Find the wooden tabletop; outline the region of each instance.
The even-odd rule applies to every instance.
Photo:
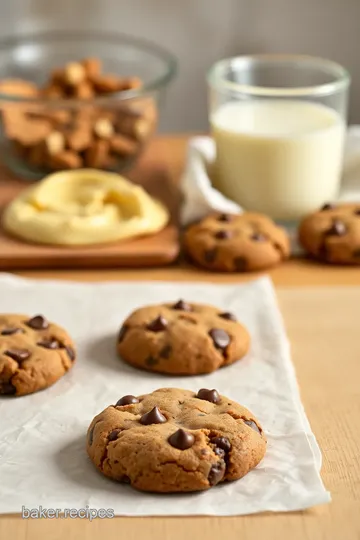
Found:
[[[360,268],[327,267],[306,261],[292,260],[271,271],[270,275],[276,287],[278,298],[292,346],[292,352],[304,406],[323,453],[322,476],[326,487],[332,494],[333,503],[304,512],[223,518],[207,517],[116,518],[91,522],[83,520],[23,520],[18,516],[1,516],[0,521],[0,539],[33,540],[44,538],[74,540],[80,538],[86,540],[111,539],[138,540],[144,538],[152,540],[178,540],[202,538],[209,540],[223,538],[227,540],[239,539],[296,540],[351,540],[360,539],[360,289]],[[184,281],[205,280],[233,283],[255,278],[257,274],[237,275],[211,274],[197,270],[183,262],[171,267],[139,270],[63,271],[29,271],[16,273],[25,277],[67,279],[85,281],[110,280],[165,280]],[[187,137],[161,137],[158,147],[168,162],[174,177],[178,178],[184,162]]]

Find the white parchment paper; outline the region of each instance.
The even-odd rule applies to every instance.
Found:
[[[320,479],[321,455],[301,404],[287,339],[271,283],[267,277],[244,285],[224,285],[150,282],[85,284],[62,282],[25,280],[8,275],[0,275],[0,303],[2,312],[23,312],[31,315],[41,313],[66,328],[75,339],[78,349],[78,360],[73,370],[48,390],[20,398],[0,397],[0,513],[21,512],[22,506],[30,509],[40,507],[59,509],[72,508],[112,508],[118,515],[235,515],[265,511],[287,511],[307,508],[331,500]],[[160,387],[179,387],[196,390],[202,387],[212,388],[248,407],[260,420],[268,438],[268,451],[262,463],[241,480],[217,486],[206,492],[193,494],[163,495],[140,493],[127,486],[110,481],[98,473],[88,458],[85,449],[85,436],[89,423],[96,414],[125,394],[142,394]],[[234,312],[248,328],[252,337],[251,351],[244,360],[210,375],[190,377],[175,377],[152,374],[134,369],[117,358],[115,351],[116,336],[122,321],[132,310],[144,304],[179,300],[216,304],[220,309]]]

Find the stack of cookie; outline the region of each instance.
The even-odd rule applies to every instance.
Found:
[[[216,389],[201,388],[194,391],[171,388],[162,388],[146,395],[125,395],[94,418],[89,427],[87,437],[87,451],[90,458],[101,473],[117,481],[130,484],[137,489],[156,492],[188,492],[205,490],[222,482],[239,479],[253,469],[263,459],[266,449],[266,438],[258,420],[249,410],[219,393]],[[137,368],[165,374],[193,375],[211,372],[242,359],[249,349],[250,335],[234,314],[209,306],[179,300],[173,303],[142,307],[133,312],[123,323],[118,336],[114,338],[120,358]],[[30,317],[23,315],[2,315],[0,319],[0,393],[15,396],[21,396],[49,387],[72,367],[76,359],[76,347],[67,332],[40,315]]]

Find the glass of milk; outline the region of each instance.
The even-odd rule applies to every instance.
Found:
[[[210,122],[216,146],[216,159],[213,170],[213,182],[215,187],[247,210],[263,212],[275,219],[283,221],[295,221],[324,204],[337,198],[340,185],[346,125],[347,106],[350,77],[346,70],[338,64],[324,59],[293,55],[257,55],[227,59],[216,63],[210,71],[208,77],[210,92]]]

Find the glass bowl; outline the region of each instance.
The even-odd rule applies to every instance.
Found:
[[[157,127],[159,109],[167,86],[176,73],[176,60],[169,52],[152,43],[125,35],[102,32],[53,32],[24,35],[0,40],[0,158],[16,175],[30,179],[38,179],[55,170],[89,167],[121,172],[133,165]],[[90,88],[79,77],[79,63],[86,58],[91,60],[85,66],[91,82]],[[103,75],[96,75],[96,58],[101,61]]]

